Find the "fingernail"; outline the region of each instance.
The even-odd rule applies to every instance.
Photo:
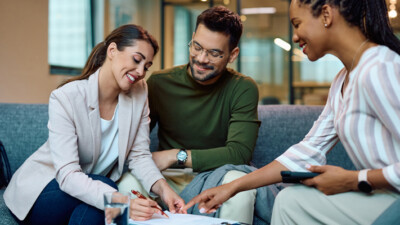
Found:
[[[306,169],[310,169],[311,167],[311,165],[310,164],[306,164],[305,167]]]
[[[203,208],[202,208],[198,211],[201,213],[205,213],[207,211]]]
[[[209,212],[214,213],[216,212],[216,209],[214,209]]]

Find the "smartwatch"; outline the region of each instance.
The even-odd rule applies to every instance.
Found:
[[[372,187],[370,183],[368,182],[367,177],[367,173],[369,170],[370,169],[365,169],[360,171],[359,170],[358,179],[358,189],[362,192],[367,193],[371,193],[372,191]]]
[[[180,165],[184,165],[187,160],[188,155],[186,149],[182,149],[184,148],[180,149],[176,156],[177,158],[177,164]]]

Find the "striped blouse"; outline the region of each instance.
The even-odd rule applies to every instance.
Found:
[[[323,111],[305,138],[299,143],[291,147],[276,160],[291,170],[300,171],[306,171],[305,164],[318,165],[326,165],[326,155],[340,139],[347,153],[358,170],[365,169],[383,169],[384,176],[391,185],[400,191],[400,56],[385,46],[377,46],[369,49],[364,52],[357,66],[351,73],[349,83],[342,97],[341,90],[347,70],[343,68],[334,79],[331,86],[327,102]]]

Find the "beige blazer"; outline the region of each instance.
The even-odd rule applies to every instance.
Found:
[[[23,220],[26,216],[41,192],[50,181],[55,178],[60,185],[60,189],[72,196],[100,209],[103,209],[103,192],[114,191],[112,187],[102,182],[90,179],[86,174],[90,174],[100,155],[101,135],[100,118],[98,96],[98,71],[87,79],[69,83],[55,90],[51,94],[49,102],[49,120],[48,124],[49,138],[35,153],[30,156],[14,174],[9,185],[5,191],[4,196],[5,203],[18,219]],[[110,178],[115,181],[119,179],[123,172],[124,163],[127,163],[133,175],[137,177],[148,192],[155,182],[163,177],[152,159],[149,149],[149,113],[147,97],[147,86],[145,81],[141,80],[132,87],[130,93],[120,93],[119,100],[118,120],[119,124],[119,155],[118,162],[111,171]]]

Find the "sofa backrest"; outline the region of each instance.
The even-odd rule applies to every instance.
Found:
[[[303,139],[322,110],[321,106],[269,105],[259,105],[258,110],[259,118],[262,122],[259,132],[257,141],[253,155],[252,164],[257,167],[261,167],[273,160],[292,145],[297,143]],[[0,139],[4,144],[10,163],[12,173],[35,151],[48,139],[48,130],[47,126],[48,118],[48,104],[16,104],[0,103]],[[342,145],[338,143],[328,156],[328,164],[339,165],[350,170],[354,168],[345,151]],[[154,128],[150,136],[151,142],[150,147],[152,151],[156,150],[158,145],[157,128]]]
[[[48,118],[48,104],[16,104],[0,103],[0,139],[3,143],[9,160],[10,162],[11,172],[14,173],[24,161],[46,141],[48,137],[48,130],[47,126]]]
[[[255,167],[259,168],[273,160],[291,146],[301,141],[311,128],[314,122],[323,110],[323,106],[286,105],[258,105],[258,116],[261,121],[261,125],[259,131],[256,146],[253,155],[252,163]],[[327,164],[340,166],[347,169],[354,169],[353,163],[350,160],[342,144],[339,142],[329,153],[327,157]]]
[[[261,122],[259,130],[258,136],[251,163],[255,167],[260,168],[272,161],[276,158],[291,146],[301,141],[311,128],[314,122],[323,110],[323,106],[286,105],[258,105],[258,117]],[[330,152],[327,157],[327,164],[340,166],[346,169],[354,169],[353,164],[349,158],[342,144],[339,142]],[[156,151],[158,147],[158,140],[157,135],[158,127],[156,126],[151,132],[150,136],[151,142],[150,147],[151,151]]]

